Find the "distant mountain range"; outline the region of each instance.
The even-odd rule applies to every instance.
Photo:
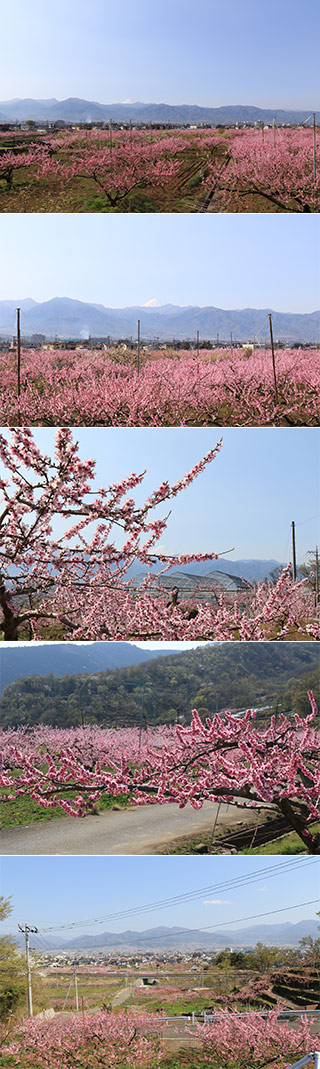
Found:
[[[95,935],[80,935],[68,940],[62,939],[58,936],[50,936],[46,934],[46,944],[52,951],[56,950],[67,951],[72,950],[79,951],[83,950],[94,951],[115,949],[119,951],[184,950],[201,948],[220,949],[225,946],[240,947],[254,946],[259,940],[266,945],[296,946],[301,938],[310,935],[315,939],[318,934],[318,923],[314,918],[293,924],[289,922],[280,924],[257,924],[241,930],[227,928],[210,932],[185,929],[177,926],[170,927],[162,926],[141,931],[128,930],[118,933],[106,932]],[[24,946],[24,935],[13,935],[14,939],[19,945]],[[31,947],[38,949],[37,940],[31,936]]]
[[[236,105],[217,107],[204,107],[196,105],[171,105],[164,103],[146,103],[129,101],[107,104],[75,98],[58,101],[55,97],[47,100],[17,99],[0,102],[0,122],[10,122],[31,120],[53,122],[61,119],[67,122],[105,122],[111,119],[116,122],[155,123],[189,124],[208,123],[215,125],[233,125],[238,122],[253,123],[257,121],[272,122],[274,117],[278,124],[284,123],[295,124],[303,122],[309,117],[311,110],[261,108],[248,105]],[[316,117],[319,122],[320,112],[316,112]]]
[[[19,645],[14,649],[8,647],[0,646],[0,695],[8,684],[15,680],[29,676],[45,676],[51,673],[60,677],[70,674],[77,674],[96,673],[136,665],[154,658],[170,654],[170,649],[145,650],[126,642],[114,642],[110,641],[86,644],[66,643],[62,644],[56,643],[33,646],[29,645]]]
[[[113,309],[99,304],[93,304],[67,298],[56,298],[40,303],[30,299],[0,301],[0,334],[8,338],[15,333],[16,307],[21,307],[21,326],[22,336],[29,337],[40,332],[49,338],[72,338],[86,340],[92,336],[115,339],[137,337],[137,320],[140,319],[142,339],[177,340],[195,340],[198,329],[201,339],[214,340],[229,340],[231,333],[234,341],[244,342],[255,338],[262,342],[269,339],[268,313],[272,311],[274,338],[288,342],[314,343],[320,341],[320,311],[310,313],[278,312],[271,309],[220,309],[213,306],[202,307],[194,306],[179,307],[169,304],[159,307],[153,301],[147,305]]]

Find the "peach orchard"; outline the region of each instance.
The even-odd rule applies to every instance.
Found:
[[[317,726],[317,707],[310,691],[310,714],[305,718],[281,715],[261,723],[252,709],[239,717],[228,712],[203,721],[194,709],[190,726],[158,727],[142,732],[136,728],[103,729],[97,726],[66,729],[39,726],[30,730],[20,727],[3,731],[0,736],[2,750],[0,784],[5,791],[2,803],[26,796],[48,810],[58,805],[70,816],[83,817],[103,794],[126,797],[135,805],[175,803],[182,808],[189,804],[195,810],[201,809],[205,801],[231,803],[244,809],[262,807],[280,815],[297,834],[309,853],[319,853],[319,836],[310,830],[310,825],[320,817],[320,738]]]
[[[104,211],[129,211],[131,194],[167,189],[173,182],[175,195],[179,194],[179,170],[186,154],[192,153],[193,165],[191,176],[196,178],[197,205],[206,204],[206,197],[217,196],[216,211],[242,211],[244,205],[258,202],[257,210],[265,210],[266,205],[273,210],[300,212],[318,212],[320,191],[319,132],[306,127],[298,129],[260,129],[219,131],[213,130],[180,130],[164,131],[130,130],[68,130],[55,134],[1,134],[0,176],[9,199],[14,192],[16,175],[22,170],[26,184],[33,179],[49,188],[53,185],[64,192],[70,187],[75,189],[79,180],[86,179],[102,198]]]
[[[157,426],[196,425],[252,425],[317,426],[319,421],[320,371],[320,351],[315,349],[287,349],[275,351],[276,393],[270,349],[242,348],[192,351],[142,351],[138,370],[136,353],[124,345],[120,348],[62,350],[22,350],[20,393],[18,397],[17,360],[16,351],[0,353],[0,418],[2,426],[22,424],[56,425]]]
[[[166,1049],[166,1026],[159,1016],[146,1013],[101,1012],[90,1014],[59,1014],[52,1022],[36,1018],[27,1020],[18,1026],[13,1034],[6,1036],[2,1049],[2,1064],[11,1068],[18,1066],[22,1069],[62,1069],[121,1069],[124,1065],[131,1069],[155,1069],[156,1065],[177,1066],[177,1060],[169,1061]],[[192,1060],[186,1063],[197,1069],[264,1069],[269,1066],[286,1069],[301,1056],[314,1049],[315,1041],[310,1022],[304,1019],[293,1029],[288,1022],[278,1022],[276,1008],[266,1018],[260,1013],[248,1013],[239,1018],[226,1011],[213,1016],[212,1023],[184,1026],[184,1034],[193,1038]],[[169,1035],[181,1037],[181,1029],[175,1028]]]

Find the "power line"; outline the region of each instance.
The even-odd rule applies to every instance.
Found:
[[[124,918],[130,916],[135,916],[159,909],[180,905],[197,899],[214,892],[227,891],[259,882],[262,878],[265,880],[300,867],[302,864],[305,868],[319,863],[316,859],[294,858],[281,863],[276,863],[270,867],[266,866],[260,869],[254,874],[250,873],[246,875],[196,889],[192,891],[143,905],[94,918],[83,921],[76,921],[48,927],[41,929],[43,932],[56,931],[90,926]]]
[[[296,526],[300,526],[310,522],[320,517],[320,513],[310,517],[303,521],[296,522]]]
[[[179,938],[184,935],[188,935],[196,933],[207,932],[210,928],[219,932],[221,928],[240,923],[276,915],[285,912],[311,905],[319,905],[319,898],[316,899],[294,904],[263,913],[237,918],[230,921],[226,921],[219,924],[207,924],[201,927],[179,929],[178,933],[173,933],[171,938],[176,939],[178,934]],[[162,939],[170,939],[170,932],[163,933],[152,936],[152,942],[156,942]],[[139,943],[150,943],[150,936],[142,937],[139,939]]]

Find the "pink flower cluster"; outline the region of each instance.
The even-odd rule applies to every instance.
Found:
[[[4,1054],[7,1064],[13,1066],[23,1065],[32,1069],[81,1069],[95,1069],[99,1066],[105,1069],[127,1065],[150,1069],[168,1059],[165,1043],[166,1027],[160,1017],[146,1013],[129,1014],[101,1012],[96,1014],[60,1015],[50,1022],[35,1018],[27,1020],[17,1027],[14,1036],[5,1041]],[[289,1023],[277,1021],[278,1008],[266,1018],[257,1012],[238,1017],[226,1011],[214,1015],[212,1023],[185,1026],[185,1032],[197,1040],[197,1065],[214,1069],[259,1069],[273,1063],[280,1069],[288,1069],[293,1059],[297,1059],[314,1048],[313,1024],[304,1019],[293,1029]],[[175,1036],[172,1028],[169,1034]],[[177,1034],[181,1036],[181,1027]]]
[[[202,351],[198,354],[182,351],[166,355],[161,351],[142,354],[140,373],[136,367],[136,355],[129,350],[58,350],[26,350],[22,352],[21,396],[17,397],[16,353],[0,353],[0,417],[2,425],[30,424],[61,425],[67,423],[76,425],[135,426],[209,426],[214,423],[229,425],[317,425],[319,418],[320,374],[320,351],[315,349],[285,349],[276,352],[276,366],[278,402],[275,397],[270,349],[249,352],[245,349]]]
[[[223,211],[241,211],[244,199],[250,195],[266,198],[274,207],[284,211],[307,212],[319,212],[320,194],[320,137],[317,131],[315,148],[316,158],[316,174],[314,175],[313,129],[307,128],[298,130],[259,130],[241,131],[233,138],[231,146],[231,159],[220,180],[219,191]],[[207,184],[216,179],[216,162],[214,159],[207,169]]]
[[[10,1059],[9,1065],[20,1066],[22,1054],[24,1067],[43,1069],[83,1069],[84,1063],[87,1069],[95,1069],[99,1066],[109,1069],[127,1064],[133,1067],[144,1067],[148,1069],[159,1064],[161,1026],[158,1018],[142,1013],[132,1016],[121,1013],[100,1012],[93,1014],[70,1014],[66,1016],[60,1014],[50,1022],[36,1018],[32,1018],[24,1021],[5,1045],[5,1056]]]
[[[142,482],[144,473],[132,473],[118,484],[96,490],[94,486],[95,465],[93,460],[82,461],[69,428],[59,429],[54,459],[40,453],[29,428],[23,427],[0,439],[0,457],[8,477],[1,480],[0,608],[2,612],[0,626],[7,641],[16,641],[21,633],[35,640],[54,624],[58,629],[58,637],[78,639],[229,639],[252,640],[298,638],[316,639],[319,634],[317,601],[306,580],[293,584],[289,566],[282,574],[276,585],[261,584],[240,595],[204,596],[200,588],[192,602],[182,598],[175,604],[158,578],[150,570],[142,584],[136,588],[127,574],[130,566],[139,562],[150,566],[160,562],[163,566],[162,573],[172,566],[217,558],[216,552],[184,554],[169,557],[156,548],[166,528],[169,517],[151,519],[150,512],[162,502],[169,501],[190,484],[219,453],[221,441],[181,479],[171,486],[166,480],[139,507],[126,493]],[[114,530],[123,531],[123,544],[117,549],[114,540]],[[55,531],[58,516],[62,521],[63,531],[57,537]]]
[[[46,808],[59,805],[71,816],[83,816],[103,794],[127,796],[134,805],[174,803],[182,808],[188,803],[196,810],[202,808],[204,801],[225,802],[247,808],[264,807],[278,812],[299,835],[310,853],[318,852],[317,837],[312,835],[307,825],[320,818],[320,736],[314,724],[318,711],[310,691],[311,711],[307,718],[280,716],[256,723],[256,714],[251,709],[239,717],[228,712],[203,721],[194,709],[190,727],[161,727],[140,733],[138,729],[102,729],[97,726],[64,730],[40,727],[29,732],[22,728],[1,732],[2,766],[0,786],[6,790],[3,801],[28,794],[36,803]]]

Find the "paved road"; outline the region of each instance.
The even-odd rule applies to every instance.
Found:
[[[153,854],[168,844],[172,846],[179,837],[203,834],[212,830],[218,806],[206,801],[201,810],[195,811],[189,806],[181,810],[176,804],[150,805],[118,811],[110,810],[97,816],[88,816],[84,818],[66,818],[35,824],[4,829],[0,836],[0,855],[60,854],[89,855]],[[221,805],[218,823],[237,824],[241,819],[240,812],[234,807]]]
[[[126,986],[120,989],[113,999],[112,1002],[112,1010],[118,1006],[123,1004],[131,999],[133,993],[132,988],[132,984],[128,985],[130,986]]]

